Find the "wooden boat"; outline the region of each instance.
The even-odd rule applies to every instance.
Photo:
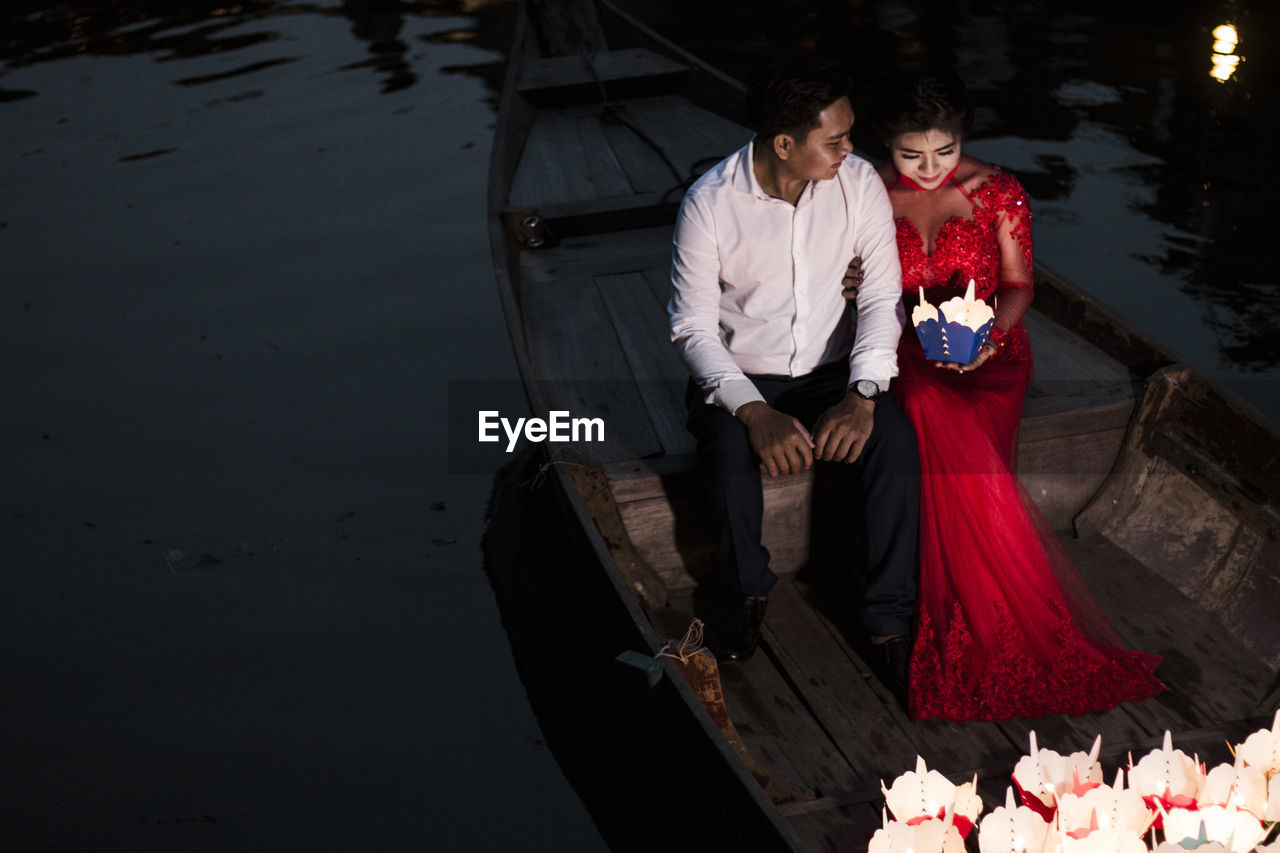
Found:
[[[1134,647],[1162,654],[1168,694],[1101,714],[984,724],[912,723],[868,670],[849,619],[849,572],[835,569],[820,517],[840,479],[822,470],[766,482],[766,542],[781,580],[771,598],[762,653],[691,687],[688,668],[658,653],[706,609],[703,593],[713,581],[703,513],[695,489],[682,394],[688,375],[670,347],[666,322],[671,226],[683,190],[702,170],[744,144],[743,88],[601,0],[525,0],[507,73],[491,164],[491,237],[500,295],[531,408],[544,419],[556,410],[604,420],[606,441],[540,445],[540,475],[554,485],[567,523],[556,539],[564,549],[543,567],[556,573],[561,607],[573,598],[593,629],[574,654],[616,671],[608,697],[638,755],[680,793],[669,797],[726,849],[861,850],[881,821],[880,783],[914,767],[916,754],[956,780],[978,774],[984,796],[1002,803],[1008,775],[1034,727],[1041,743],[1063,751],[1085,749],[1101,733],[1105,760],[1157,744],[1167,729],[1180,747],[1213,761],[1230,738],[1267,723],[1280,698],[1275,676],[1280,663],[1280,468],[1277,433],[1258,415],[1037,261],[1037,298],[1026,319],[1036,352],[1036,378],[1028,396],[1020,439],[1020,476],[1127,640]],[[529,656],[529,638],[518,631],[525,593],[552,583],[548,574],[502,602],[519,659]],[[688,831],[663,835],[668,850],[697,835]],[[645,818],[610,836],[621,847]],[[636,766],[614,769],[618,776],[643,775]]]

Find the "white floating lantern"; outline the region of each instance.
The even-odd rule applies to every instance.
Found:
[[[1170,732],[1166,730],[1162,747],[1151,751],[1134,766],[1130,755],[1129,786],[1140,793],[1153,808],[1158,806],[1166,811],[1177,808],[1195,808],[1196,796],[1200,789],[1203,770],[1197,761],[1180,750],[1173,749]],[[1158,817],[1156,825],[1161,825]]]
[[[1061,850],[1065,853],[1148,853],[1148,848],[1140,838],[1114,828],[1100,828],[1082,837],[1063,836]]]
[[[887,806],[897,821],[909,822],[919,819],[938,819],[949,813],[954,815],[954,823],[962,838],[967,836],[981,811],[982,804],[976,790],[977,782],[976,773],[972,782],[957,786],[936,770],[928,770],[923,757],[917,756],[916,770],[903,773],[896,778],[891,788],[887,789],[881,784]]]
[[[1054,831],[1052,824],[1046,822],[1039,813],[1024,805],[1017,804],[1013,789],[1007,788],[1005,805],[995,809],[980,822],[978,840],[980,853],[1035,853],[1053,849],[1058,845],[1049,843]]]
[[[1204,777],[1196,799],[1199,806],[1213,805],[1243,810],[1261,819],[1268,812],[1268,797],[1266,776],[1260,768],[1244,764],[1242,757],[1237,753],[1235,765],[1221,764],[1209,771]]]
[[[1037,811],[1047,820],[1051,819],[1056,808],[1058,796],[1075,789],[1080,792],[1102,782],[1102,770],[1097,762],[1102,736],[1097,737],[1089,753],[1079,752],[1064,756],[1052,750],[1038,748],[1035,733],[1033,729],[1029,734],[1030,752],[1019,760],[1013,772],[1013,780],[1018,789],[1024,804]]]
[[[1061,795],[1058,801],[1058,812],[1064,834],[1094,826],[1101,828],[1113,828],[1140,838],[1151,826],[1158,814],[1150,807],[1139,792],[1125,787],[1122,769],[1117,771],[1115,786],[1100,785],[1080,793],[1067,792]]]
[[[1236,753],[1246,764],[1260,768],[1269,778],[1280,771],[1280,710],[1277,710],[1271,730],[1262,729],[1250,735],[1243,744],[1237,746]]]
[[[965,852],[964,842],[952,821],[952,816],[949,811],[943,819],[923,819],[910,824],[903,822],[891,821],[882,813],[883,825],[873,836],[867,848],[867,853],[959,853]]]
[[[1189,839],[1185,842],[1179,843],[1165,842],[1154,848],[1154,853],[1185,853],[1189,850],[1193,850],[1199,853],[1229,853],[1228,847],[1218,842],[1206,841],[1202,843],[1194,843],[1194,839]]]
[[[1271,778],[1268,784],[1268,795],[1266,807],[1262,816],[1265,821],[1272,822],[1280,821],[1280,773]]]
[[[1230,853],[1249,853],[1265,838],[1267,831],[1261,821],[1248,813],[1216,806],[1209,806],[1204,808],[1194,809],[1174,808],[1163,815],[1165,840],[1179,844],[1186,850],[1186,842],[1216,842],[1223,845]]]

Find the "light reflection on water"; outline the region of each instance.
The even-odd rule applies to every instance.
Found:
[[[43,4],[11,4],[3,11],[4,39],[0,41],[0,60],[7,71],[75,56],[114,56],[149,55],[157,62],[199,58],[243,50],[262,44],[279,43],[282,55],[241,63],[215,73],[173,78],[170,82],[190,87],[255,73],[298,60],[288,50],[320,19],[347,19],[351,35],[366,44],[369,57],[341,64],[339,71],[371,69],[380,76],[383,94],[409,88],[418,80],[411,54],[415,42],[421,44],[468,43],[491,50],[507,50],[510,32],[506,15],[485,15],[485,10],[502,2],[452,2],[448,0],[348,0],[339,4],[297,3],[283,5],[271,0],[230,5],[151,2],[111,3],[61,3],[51,10]],[[414,35],[408,42],[402,36],[406,19],[454,17],[465,13],[489,18],[487,25],[479,28],[474,18],[456,28]],[[0,103],[38,96],[38,90],[6,87],[0,74]],[[476,73],[496,74],[497,63],[477,63]]]

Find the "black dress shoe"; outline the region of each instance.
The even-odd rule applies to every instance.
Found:
[[[726,621],[721,645],[715,652],[717,658],[726,661],[745,661],[753,655],[758,645],[761,634],[761,627],[768,599],[762,596],[741,596],[732,605]]]
[[[910,639],[905,636],[895,636],[884,642],[872,645],[873,666],[878,676],[905,709],[908,702],[909,669],[912,646]]]

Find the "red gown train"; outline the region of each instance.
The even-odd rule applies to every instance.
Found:
[[[898,240],[907,312],[919,301],[919,288],[934,306],[962,292],[972,277],[978,296],[995,305],[1000,351],[979,368],[962,374],[928,362],[910,323],[901,338],[896,395],[917,431],[922,470],[921,521],[921,569],[917,630],[910,667],[910,712],[916,719],[987,720],[1106,710],[1121,702],[1148,698],[1165,689],[1153,673],[1160,656],[1127,650],[1014,473],[1019,422],[1032,364],[1030,344],[1020,318],[1031,298],[1031,226],[1027,196],[1013,175],[996,171],[971,190],[953,180],[932,191],[921,191],[903,178],[893,189]],[[937,229],[934,250],[928,253],[913,218]]]

